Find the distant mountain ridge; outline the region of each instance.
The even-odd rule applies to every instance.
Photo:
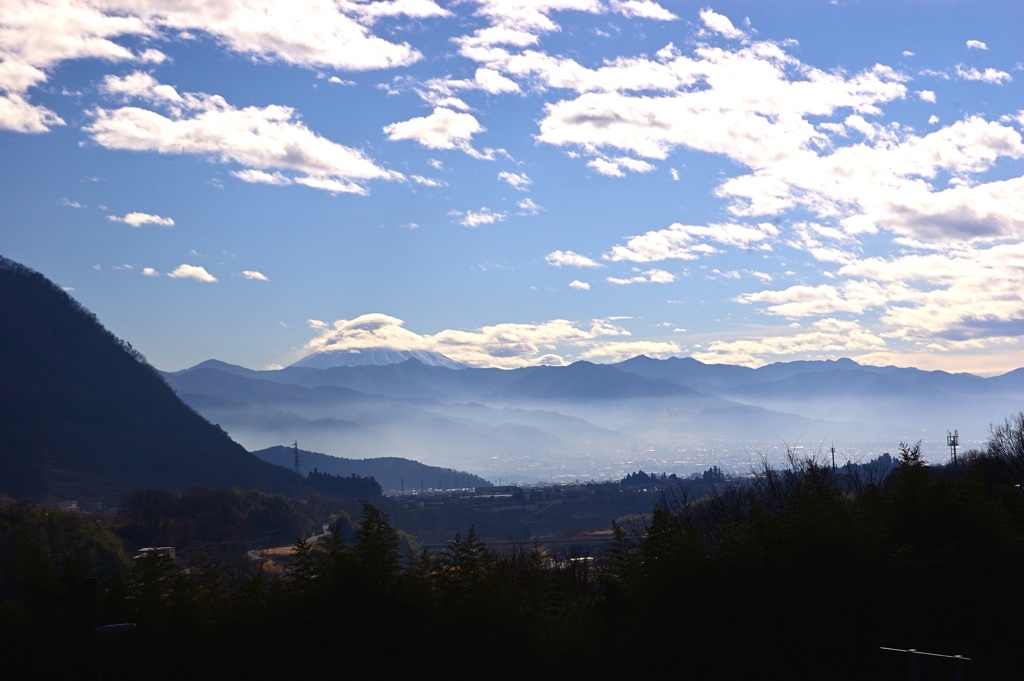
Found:
[[[894,450],[900,441],[920,441],[933,456],[943,456],[947,431],[959,430],[965,446],[986,439],[990,426],[1024,405],[1024,371],[1016,370],[997,377],[861,365],[850,359],[778,363],[758,368],[705,364],[691,358],[656,359],[640,356],[615,364],[576,363],[562,367],[536,366],[508,370],[428,366],[413,358],[397,364],[320,368],[294,366],[269,372],[210,362],[164,376],[185,401],[221,425],[253,451],[297,439],[322,452],[350,458],[403,457],[438,466],[464,470],[492,480],[571,477],[582,473],[628,473],[646,458],[660,466],[709,467],[730,459],[736,471],[766,453],[795,445],[808,452],[837,445],[855,459]]]

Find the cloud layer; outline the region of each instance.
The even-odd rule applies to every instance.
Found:
[[[731,11],[644,0],[469,0],[452,4],[425,0],[251,0],[221,4],[170,0],[0,0],[0,130],[20,139],[68,136],[88,152],[202,159],[213,183],[292,196],[297,208],[277,211],[275,229],[290,227],[302,195],[336,201],[338,232],[390,228],[392,220],[442,238],[418,240],[440,262],[468,253],[520,276],[503,296],[548,290],[536,323],[466,324],[473,331],[410,332],[401,320],[379,312],[321,325],[306,350],[351,347],[360,342],[434,350],[471,364],[503,366],[686,351],[706,360],[753,364],[803,356],[849,355],[883,361],[926,354],[1010,353],[1024,337],[1024,111],[1004,94],[1018,85],[1024,65],[994,37],[967,26],[952,43],[908,45],[838,66],[813,49]],[[144,241],[206,228],[194,211],[142,197],[95,196],[77,202],[65,187],[59,199],[63,208],[98,206],[107,220],[142,230],[109,229]],[[234,72],[254,73],[251,96],[185,63],[194,51],[225,58]],[[354,236],[367,261],[384,262],[403,246]],[[180,264],[165,276],[213,284],[219,280],[201,266]],[[637,211],[606,216],[587,206],[617,194]],[[230,269],[267,290],[287,279],[275,265],[273,282],[258,270]],[[593,319],[634,316],[618,323],[566,321],[582,302]],[[412,282],[446,278],[422,265]],[[370,209],[340,202],[371,200],[379,193],[387,197]],[[387,284],[407,273],[397,264],[380,278]],[[672,317],[672,305],[700,317],[700,322]],[[684,327],[695,330],[668,338],[661,329]],[[176,244],[175,264],[193,247]]]
[[[309,326],[317,335],[302,349],[307,353],[346,350],[362,350],[392,348],[438,352],[452,359],[472,366],[512,368],[538,364],[563,365],[574,359],[602,359],[606,361],[642,347],[654,356],[666,356],[679,352],[679,345],[664,342],[646,343],[642,341],[626,344],[614,339],[629,335],[628,331],[609,320],[594,320],[584,323],[560,319],[534,324],[510,323],[492,325],[470,330],[445,329],[433,334],[420,334],[405,328],[403,320],[381,313],[370,313],[350,320],[343,319],[328,323],[309,319]]]

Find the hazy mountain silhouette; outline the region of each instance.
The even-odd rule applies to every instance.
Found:
[[[457,470],[429,466],[412,460],[396,457],[384,457],[365,459],[350,459],[307,450],[299,448],[300,472],[304,475],[315,469],[320,472],[347,477],[354,475],[362,477],[374,477],[386,494],[417,491],[424,489],[449,489],[475,487],[488,487],[492,484],[483,478]],[[253,452],[257,457],[280,466],[294,467],[295,447],[275,446]]]
[[[579,361],[563,367],[543,366],[531,367],[517,370],[515,379],[492,394],[493,398],[513,400],[574,401],[615,400],[643,397],[660,397],[697,396],[696,391],[683,385],[665,381],[658,377],[642,377],[621,371],[610,365],[602,365]]]
[[[196,486],[255,488],[283,492],[299,489],[300,480],[293,473],[255,457],[223,431],[186,406],[140,354],[105,329],[97,318],[41,274],[5,258],[0,260],[0,385],[0,491],[20,499],[86,498],[115,502],[132,489],[153,487],[173,491]]]
[[[637,357],[615,365],[624,370],[648,378],[657,376],[681,385],[696,386],[730,400],[775,411],[792,413],[840,424],[835,433],[854,438],[857,432],[914,440],[931,437],[940,440],[947,431],[957,430],[977,441],[987,438],[989,424],[999,423],[1024,401],[1024,369],[1018,369],[999,376],[985,378],[972,374],[922,370],[914,368],[865,366],[849,359],[776,363],[755,369],[751,368],[704,364],[691,358],[656,359]]]
[[[854,460],[895,449],[899,442],[923,440],[932,453],[943,454],[947,430],[960,430],[964,447],[985,440],[991,423],[998,423],[1024,400],[1024,370],[993,378],[903,368],[863,366],[849,359],[777,363],[758,368],[705,364],[691,358],[654,359],[642,356],[609,366],[581,361],[562,367],[538,366],[507,370],[428,366],[413,358],[396,364],[325,368],[293,367],[270,371],[256,371],[212,361],[164,376],[186,401],[253,451],[296,439],[331,455],[357,458],[406,457],[431,465],[460,469],[489,478],[549,479],[558,475],[627,473],[641,465],[713,465],[732,457],[735,470],[769,450],[838,446]]]
[[[327,369],[289,368],[272,371],[253,371],[212,362],[164,375],[183,400],[226,429],[252,452],[294,440],[335,456],[351,458],[401,457],[443,467],[477,472],[492,456],[507,460],[526,454],[537,459],[587,453],[588,447],[598,451],[642,444],[639,440],[575,417],[547,410],[523,409],[510,396],[494,397],[519,376],[498,370],[452,369],[426,366],[414,359],[401,364]]]
[[[780,414],[706,394],[668,380],[638,376],[614,366],[580,362],[564,367],[536,366],[510,370],[465,368],[459,370],[430,366],[413,359],[398,364],[312,369],[303,366],[259,372],[212,361],[164,376],[186,402],[223,427],[251,451],[298,439],[313,449],[348,458],[404,457],[437,466],[458,469],[489,478],[548,479],[558,475],[614,475],[620,471],[604,471],[609,464],[626,465],[633,453],[720,438],[735,431],[737,422],[772,434],[772,428],[799,433],[820,424],[796,414]]]

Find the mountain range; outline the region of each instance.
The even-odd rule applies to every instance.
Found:
[[[159,372],[128,344],[107,331],[93,314],[40,274],[0,256],[0,457],[0,494],[29,498],[93,498],[115,503],[129,491],[149,487],[178,490],[196,486],[255,488],[301,496],[303,483],[288,460],[267,462],[289,443],[301,444],[307,463],[334,474],[391,476],[390,485],[471,484],[616,479],[638,470],[689,474],[715,466],[740,474],[764,461],[783,461],[788,450],[803,454],[834,450],[836,460],[865,461],[906,442],[920,441],[928,459],[947,460],[946,435],[958,431],[962,448],[982,445],[990,429],[1024,406],[1024,368],[994,377],[862,365],[850,360],[778,363],[758,368],[705,364],[690,358],[655,359],[642,356],[615,364],[577,363],[506,370],[467,367],[437,355],[402,352],[323,353],[279,370],[254,370],[213,360],[176,372]]]
[[[414,358],[380,364],[338,365],[323,357],[319,368],[311,361],[276,370],[253,370],[213,360],[163,376],[181,398],[253,451],[295,439],[318,451],[351,458],[397,456],[473,473],[498,482],[555,481],[582,478],[617,478],[639,468],[688,474],[716,465],[738,474],[766,462],[783,462],[788,452],[815,455],[827,452],[839,460],[862,461],[918,440],[929,459],[948,460],[947,434],[957,433],[961,447],[981,446],[991,426],[1024,406],[1024,368],[994,378],[896,367],[865,366],[849,359],[776,363],[759,368],[706,364],[690,358],[655,359],[641,356],[615,364],[574,363],[567,366],[539,366],[508,370],[447,366],[441,361],[428,365]]]

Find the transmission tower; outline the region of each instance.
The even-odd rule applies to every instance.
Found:
[[[958,430],[954,430],[951,434],[947,430],[947,445],[950,449],[952,461],[955,465],[957,462],[957,449],[959,442]]]

